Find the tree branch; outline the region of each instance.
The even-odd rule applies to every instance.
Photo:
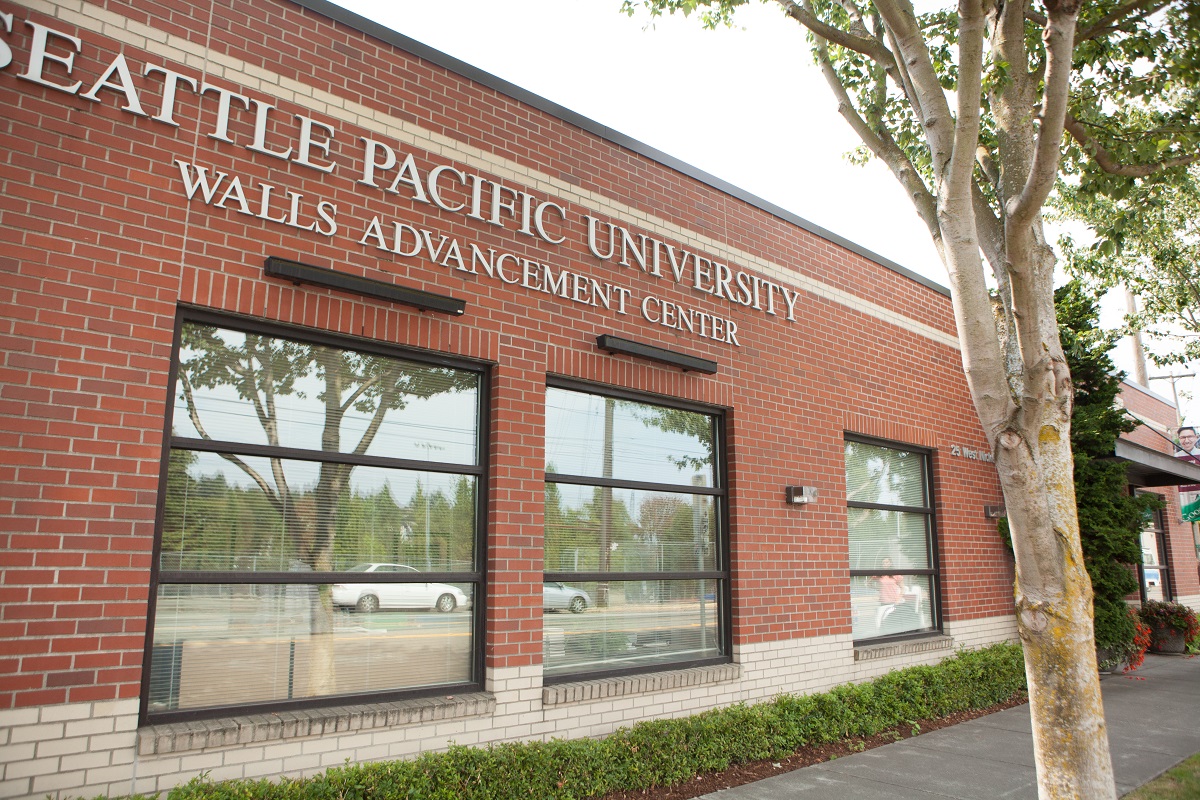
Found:
[[[371,379],[371,383],[379,385],[381,389],[376,409],[368,426],[354,451],[355,455],[362,455],[366,453],[378,432],[388,411],[398,407],[404,407],[398,401],[401,391],[398,387],[400,382],[399,373],[403,373],[403,368],[397,366],[390,368],[384,368],[381,375],[377,375]]]
[[[898,54],[898,61],[902,62],[912,87],[910,102],[921,123],[929,146],[931,161],[935,175],[940,175],[946,168],[952,155],[954,123],[947,99],[933,64],[923,32],[918,25],[913,7],[909,0],[876,0],[876,6],[890,32]]]
[[[866,25],[861,10],[852,0],[837,0],[839,6],[845,10],[851,21],[850,32],[854,35],[863,38],[869,38],[874,39]],[[811,14],[815,14],[811,6],[804,4],[804,10]]]
[[[959,80],[957,88],[957,103],[952,156],[943,183],[944,203],[962,209],[973,208],[970,196],[974,186],[974,172],[981,124],[984,17],[978,0],[959,0]],[[969,223],[973,234],[975,227],[973,217]]]
[[[1031,110],[1037,86],[1030,75],[1025,10],[1031,4],[1026,0],[996,4],[989,11],[991,34],[991,60],[998,65],[1006,65],[1004,77],[992,85],[989,94],[989,104],[995,120],[997,141],[996,148],[998,181],[994,183],[1001,215],[1007,215],[1008,201],[1019,195],[1028,178],[1032,162],[1036,132]],[[1008,268],[1021,268],[1019,263]]]
[[[979,238],[979,246],[995,274],[1002,270],[1005,254],[1002,225],[996,211],[988,200],[978,182],[975,180],[972,192],[972,201],[975,217],[975,225]]]
[[[259,473],[238,457],[230,454],[219,454],[222,458],[236,466],[255,482],[271,504],[278,512],[282,513],[283,507],[280,499],[266,480]],[[213,441],[212,437],[206,430],[200,418],[194,395],[194,390],[189,377],[185,371],[180,369],[179,377],[190,420],[201,438],[207,441]]]
[[[343,414],[348,411],[367,390],[380,382],[377,376],[361,382],[358,386],[347,398],[340,406],[340,410]]]
[[[926,225],[936,245],[942,237],[937,222],[936,204],[932,195],[903,151],[883,130],[875,130],[859,115],[845,87],[841,82],[829,58],[827,43],[818,35],[814,34],[814,44],[818,63],[825,78],[838,101],[838,111],[872,152],[886,164],[907,192],[918,214]]]
[[[798,22],[806,28],[827,41],[860,53],[880,63],[887,63],[893,61],[893,54],[884,47],[875,39],[868,36],[858,36],[822,21],[809,9],[791,0],[775,0],[787,15]]]
[[[239,457],[231,454],[221,453],[220,457],[234,465],[254,481],[274,509],[281,515],[285,514],[285,504],[279,495],[262,476]]]
[[[1069,81],[1072,68],[1073,38],[1078,2],[1047,2],[1048,24],[1043,33],[1046,53],[1046,67],[1042,111],[1040,115],[1033,161],[1025,184],[1018,196],[1009,201],[1008,213],[1010,225],[1021,227],[1030,224],[1038,213],[1057,181],[1063,131],[1069,96]]]
[[[895,73],[889,73],[903,92],[910,108],[923,131],[926,127],[926,121],[923,109],[913,81],[902,59],[897,59]],[[895,40],[894,34],[887,25],[883,24],[883,31],[892,47],[888,48],[894,52],[899,52],[899,47]]]
[[[964,369],[979,416],[990,441],[994,441],[1000,427],[1013,406],[1003,362],[995,320],[990,311],[991,302],[981,263],[979,225],[995,220],[975,180],[975,164],[981,124],[982,78],[985,26],[984,0],[959,0],[959,61],[956,118],[951,156],[939,176],[937,207],[939,223],[945,240],[945,258],[953,293],[955,318],[962,347]],[[988,226],[989,235],[985,242],[992,257],[998,258],[1003,251],[997,224]],[[978,219],[975,213],[981,205],[987,213]]]
[[[1075,38],[1076,43],[1093,39],[1100,35],[1110,32],[1116,29],[1124,22],[1126,17],[1131,17],[1136,13],[1137,18],[1142,19],[1160,10],[1170,4],[1171,0],[1133,0],[1114,9],[1082,30],[1077,30]]]
[[[1149,164],[1133,165],[1122,164],[1112,152],[1100,145],[1098,141],[1088,133],[1084,124],[1068,113],[1064,123],[1066,130],[1106,173],[1122,177],[1139,178],[1148,176],[1163,170],[1195,163],[1200,160],[1200,154],[1180,156]]]
[[[190,420],[202,439],[212,441],[212,437],[206,430],[199,416],[197,406],[195,402],[193,386],[187,373],[181,368],[179,372],[179,377],[184,396],[185,404],[188,410]]]

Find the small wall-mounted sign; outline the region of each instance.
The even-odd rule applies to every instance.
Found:
[[[990,452],[973,449],[958,445],[950,445],[950,455],[956,457],[961,457],[970,460],[976,460],[991,463],[995,462],[994,454]]]

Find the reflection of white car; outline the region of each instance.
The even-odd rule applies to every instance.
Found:
[[[568,586],[560,582],[546,582],[543,586],[543,610],[568,610],[573,613],[581,613],[593,604],[589,594],[579,589]]]
[[[1156,586],[1160,581],[1160,573],[1158,569],[1145,569],[1144,572],[1145,579],[1147,586]]]
[[[352,607],[363,613],[369,613],[382,609],[424,609],[433,608],[441,612],[449,612],[468,603],[466,595],[456,587],[441,583],[339,583],[332,586],[332,598],[335,606]],[[347,571],[367,573],[420,573],[415,568],[405,565],[380,563],[359,564]]]

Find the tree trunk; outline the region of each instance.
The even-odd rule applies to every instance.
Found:
[[[999,324],[1000,340],[971,267],[979,252],[958,234],[952,215],[945,215],[943,228],[967,380],[983,427],[991,442],[1004,495],[1016,562],[1015,595],[1018,629],[1024,648],[1040,799],[1115,800],[1116,795],[1095,659],[1091,583],[1083,562],[1075,498],[1070,433],[1073,390],[1054,319],[1039,300],[1043,292],[1052,296],[1053,253],[1041,245],[1036,226],[1022,235],[1006,232],[1015,327]]]
[[[1041,798],[1112,799],[1116,796],[1095,656],[1092,616],[1092,587],[1084,565],[1075,510],[1069,431],[1047,423],[1031,442],[1009,433],[1002,434],[997,458],[1017,562],[1016,602],[1018,629],[1023,645],[1030,699],[1035,759]]]
[[[984,19],[991,12],[992,54],[1012,64],[1028,64],[1023,3],[991,7],[965,0],[960,3],[960,66],[953,156],[939,174],[938,215],[968,384],[981,423],[991,443],[1005,500],[1016,560],[1015,603],[1026,666],[1039,793],[1042,800],[1115,800],[1116,794],[1095,658],[1091,583],[1083,562],[1075,497],[1070,433],[1073,387],[1060,340],[1053,298],[1056,257],[1045,241],[1040,210],[1057,174],[1058,146],[1067,92],[1074,10],[1055,4],[1045,31],[1047,66],[1038,129],[1030,113],[1038,80],[1019,69],[989,99],[997,124],[1001,178],[996,187],[1003,226],[1002,250],[990,256],[1000,289],[996,296],[1004,313],[993,317],[992,296],[983,279],[980,228],[972,198],[980,124]]]

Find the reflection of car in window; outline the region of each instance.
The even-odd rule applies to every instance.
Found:
[[[582,590],[568,586],[560,582],[546,582],[543,586],[543,610],[568,610],[573,613],[581,613],[593,604],[590,595]]]
[[[335,583],[332,588],[332,598],[335,606],[355,609],[364,613],[390,609],[435,609],[441,612],[448,612],[469,605],[468,597],[457,587],[442,583],[398,583],[375,582],[371,583]],[[407,565],[380,563],[359,564],[347,571],[378,574],[387,573],[420,573],[417,569]]]
[[[1156,586],[1160,581],[1160,571],[1157,569],[1145,569],[1144,572],[1145,581],[1147,586]]]

